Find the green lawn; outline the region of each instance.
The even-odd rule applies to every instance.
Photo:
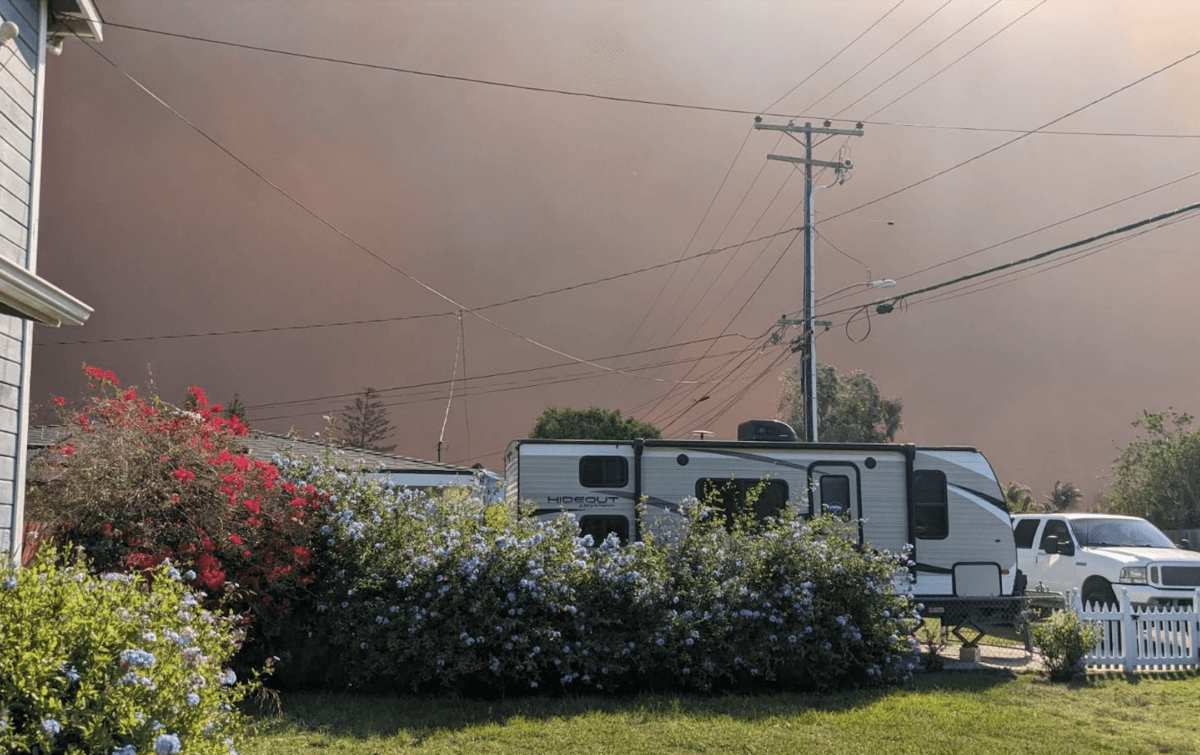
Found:
[[[340,695],[292,695],[283,698],[284,716],[256,718],[258,734],[241,749],[242,755],[274,755],[329,752],[380,755],[405,752],[436,753],[619,753],[623,755],[673,753],[867,753],[871,755],[1015,753],[1200,753],[1200,677],[1192,674],[1134,678],[1103,676],[1070,685],[1048,684],[1031,674],[1014,675],[1004,672],[949,672],[920,675],[912,686],[888,691],[824,696],[792,695],[736,696],[709,698],[650,696],[623,699],[591,698],[479,701],[448,698],[387,698]]]

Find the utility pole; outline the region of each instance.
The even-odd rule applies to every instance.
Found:
[[[818,442],[817,363],[815,341],[815,307],[816,301],[814,251],[814,205],[813,166],[832,168],[837,174],[839,183],[845,180],[845,174],[852,166],[849,160],[835,162],[812,159],[812,137],[813,133],[830,135],[863,136],[862,123],[858,123],[856,129],[833,129],[827,119],[822,127],[814,127],[810,122],[798,127],[791,121],[786,125],[763,124],[760,117],[756,117],[754,128],[758,130],[773,130],[783,132],[796,141],[801,142],[795,135],[802,132],[805,156],[801,158],[780,155],[768,154],[767,159],[805,165],[805,260],[804,319],[798,322],[781,317],[781,325],[802,324],[804,328],[800,343],[803,354],[800,362],[802,391],[804,395],[805,439],[810,442]]]

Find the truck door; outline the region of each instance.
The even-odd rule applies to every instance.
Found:
[[[1064,593],[1078,584],[1076,579],[1075,552],[1076,547],[1067,522],[1060,519],[1047,519],[1043,528],[1034,558],[1041,574],[1041,580],[1047,589]],[[1056,553],[1049,553],[1047,549],[1051,537],[1057,541]],[[1037,585],[1030,585],[1032,589]]]
[[[851,521],[859,522],[862,517],[858,468],[851,462],[816,462],[809,467],[810,488],[813,501],[812,511],[814,515],[825,514],[832,514]],[[862,543],[861,522],[857,528],[857,540]]]

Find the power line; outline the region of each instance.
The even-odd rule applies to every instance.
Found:
[[[514,381],[475,388],[471,390],[464,390],[459,396],[476,396],[515,391],[594,379],[602,377],[593,373],[554,377],[546,377],[524,382]],[[249,422],[262,422],[326,414],[330,413],[328,409],[314,409],[302,412],[264,417],[250,417]],[[428,398],[417,398],[410,396],[403,400],[382,404],[383,407],[397,407],[443,400],[443,394],[439,392]],[[630,369],[657,369],[663,366],[676,365],[704,359],[704,356],[686,359],[647,365]],[[738,355],[761,348],[758,345],[712,356],[718,358],[732,354]],[[447,381],[439,381],[444,385]]]
[[[871,304],[897,303],[917,295],[930,292],[970,280],[1039,260],[1061,252],[1087,245],[1099,240],[1128,232],[1135,229],[1200,209],[1200,203],[1194,203],[1184,207],[1141,220],[1080,240],[983,270],[972,273],[876,302]]]
[[[839,110],[835,115],[839,115],[857,104],[902,74],[914,65],[935,51],[1003,2],[1003,0],[996,0],[949,35],[944,38],[932,47],[868,91],[853,102]]]
[[[454,311],[412,315],[287,326],[190,333],[66,341],[40,342],[34,345],[46,346],[77,345],[194,338],[203,337],[252,334],[395,322],[419,319],[454,316]],[[693,260],[715,255],[801,230],[798,226],[743,242],[701,252],[670,262],[661,263],[553,289],[480,306],[473,308],[475,312],[511,305],[604,283],[676,265]]]
[[[872,112],[868,117],[872,117],[907,97],[988,43],[1045,4],[1048,0],[1042,0],[1040,2],[963,54],[901,95]]]
[[[1113,238],[1093,249],[1081,249],[1066,255],[1062,260],[1043,260],[1031,266],[1032,270],[1013,270],[997,276],[992,282],[983,280],[956,290],[949,290],[914,302],[909,306],[915,306],[942,302],[1009,284],[1077,262],[1099,253],[1134,240],[1144,235],[1158,231],[1177,223],[1194,220],[1196,216],[1186,217],[1180,216],[1153,227],[1140,230],[1125,238]]]
[[[425,71],[278,49],[106,21],[105,26],[266,53],[363,68],[535,92],[635,104],[738,115],[788,118],[819,117],[682,103],[667,101],[620,97],[580,91],[540,87]],[[979,127],[831,118],[847,122],[861,122],[867,125],[894,127],[1012,133],[1029,133],[1023,129]],[[1038,134],[1116,137],[1197,139],[1200,134],[1179,134],[1050,131],[1037,130]],[[1048,1],[1042,1],[980,44],[904,94],[876,111],[880,112],[919,88]],[[831,57],[818,71],[833,61]]]
[[[638,351],[593,358],[599,361],[643,354],[718,340],[722,338],[734,337],[755,341],[762,336],[750,337],[739,334],[727,334],[711,338],[699,339],[692,341],[667,345]],[[343,399],[360,395],[352,392],[283,401],[265,403],[245,406],[248,411]],[[475,376],[469,380],[477,381],[574,366],[576,362],[561,362],[541,367],[533,367]],[[440,380],[399,386],[377,390],[379,395],[434,386],[444,385],[449,381]]]
[[[95,47],[80,38],[92,51],[199,134],[299,208],[375,260],[441,299],[518,339],[549,352],[605,371],[626,374],[621,370],[593,363],[537,341],[474,311],[375,253],[260,173],[197,126]],[[676,382],[651,376],[643,378],[657,382]]]
[[[1030,131],[1024,132],[1012,139],[931,175],[869,201],[821,220],[819,223],[825,223],[885,200],[935,179],[1011,145],[1037,132],[1046,127],[1062,121],[1135,86],[1184,62],[1200,54],[1199,49],[1136,80],[1068,112]]]
[[[902,5],[907,0],[900,0],[857,36],[817,68],[812,71],[803,79],[765,109],[769,110],[780,103],[844,53],[852,46],[877,26]],[[761,115],[768,115],[764,111]]]
[[[906,33],[848,77],[810,105],[810,109],[820,103],[859,75],[906,39],[948,6],[954,0],[944,0],[946,1]]]
[[[896,280],[902,280],[961,260],[1038,233],[1117,205],[1183,181],[1200,175],[1200,171],[1195,171],[1186,175],[1138,192],[1100,206],[1027,232],[965,254],[948,259],[896,278]]]

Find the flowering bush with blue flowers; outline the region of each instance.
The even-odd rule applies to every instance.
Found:
[[[384,481],[321,466],[294,462],[282,465],[283,476],[327,493],[331,509],[313,557],[325,574],[314,582],[313,603],[295,624],[296,634],[279,670],[283,684],[374,690],[449,691],[470,694],[558,691],[623,692],[647,689],[709,692],[733,689],[820,690],[893,683],[906,679],[916,662],[902,626],[914,609],[894,588],[901,557],[855,547],[852,531],[840,520],[793,517],[759,522],[740,516],[732,529],[703,502],[685,502],[675,536],[622,545],[614,537],[597,544],[582,538],[571,516],[537,522],[465,490],[434,497],[401,490]]]
[[[112,573],[96,576],[83,564],[61,566],[59,556],[44,546],[31,566],[14,570],[0,568],[0,742],[1,752],[56,753],[80,752],[125,755],[141,753],[234,754],[233,738],[243,732],[244,721],[235,708],[256,683],[238,683],[227,665],[240,639],[230,618],[203,609],[175,569],[165,564],[147,577]]]

